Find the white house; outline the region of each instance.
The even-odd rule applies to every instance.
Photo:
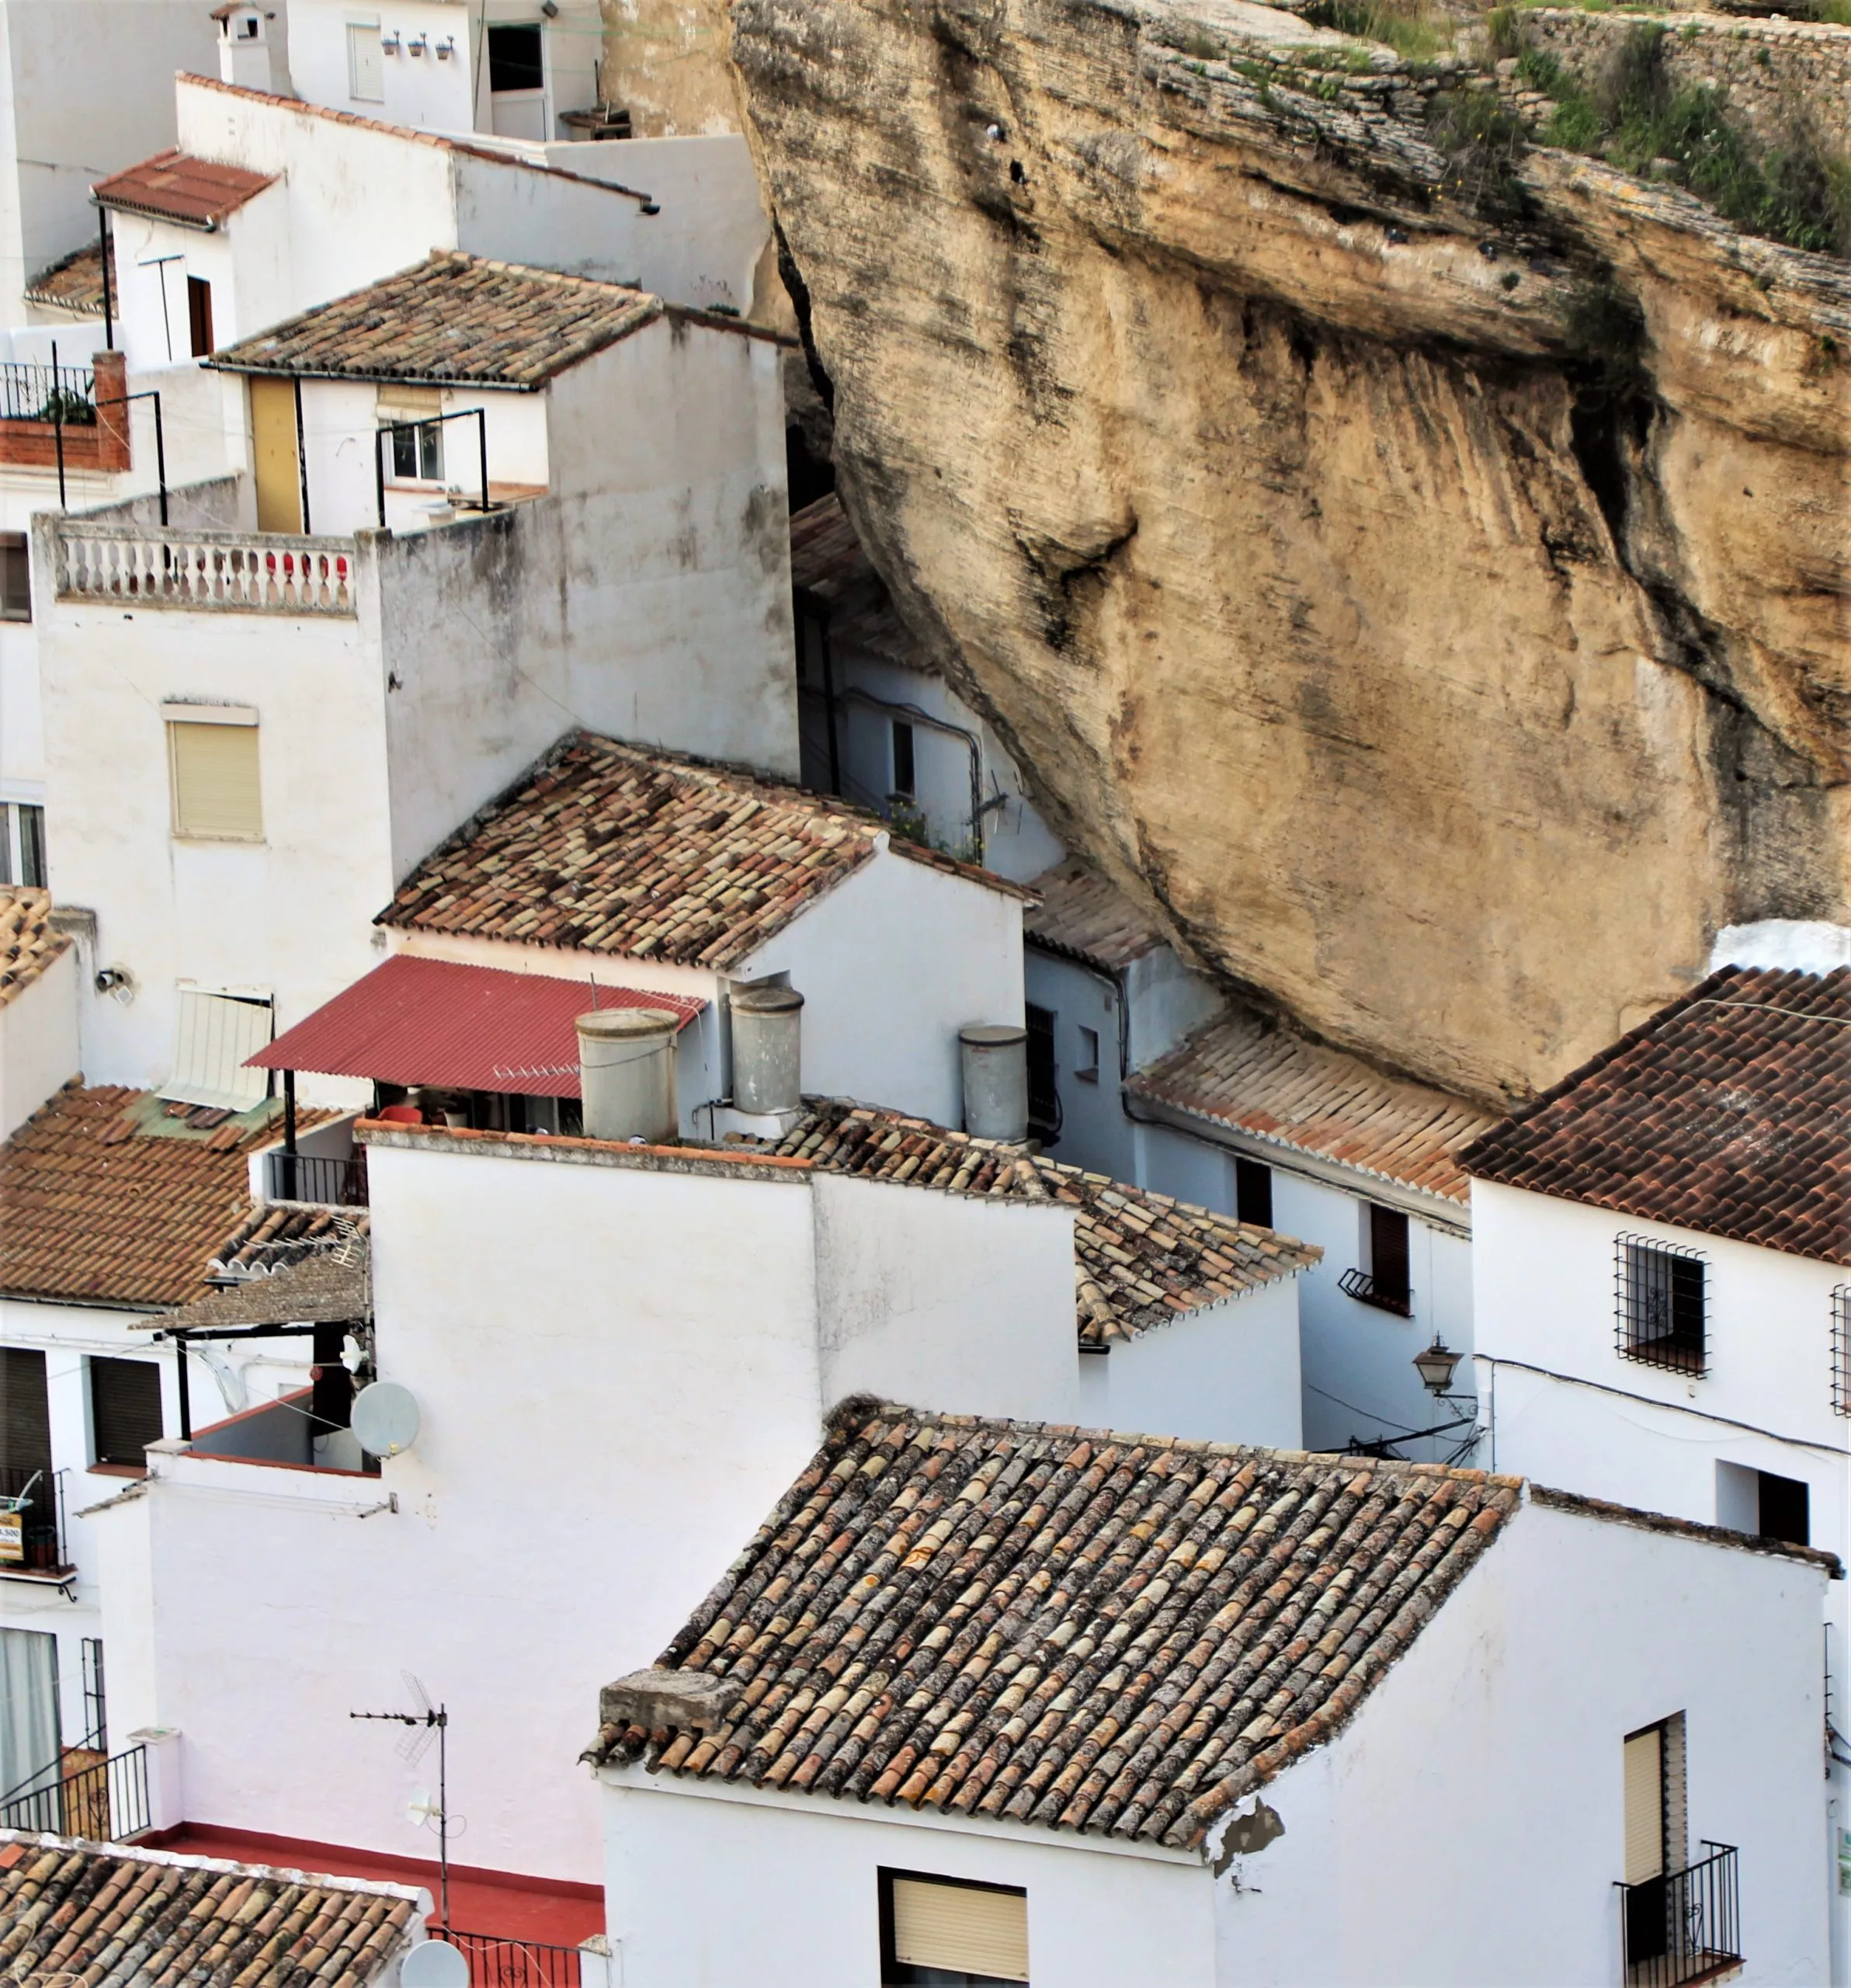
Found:
[[[1159,1342],[1227,1334],[1236,1354],[1202,1371],[1204,1395],[1245,1355],[1252,1400],[1223,1392],[1224,1412],[1288,1425],[1296,1403],[1290,1296],[1303,1251],[1004,1148],[849,1107],[818,1106],[790,1136],[795,1151],[641,1144],[401,1123],[363,1125],[371,1204],[371,1371],[415,1398],[418,1429],[405,1448],[352,1468],[306,1455],[289,1401],[151,1447],[147,1479],[91,1519],[100,1537],[113,1720],[179,1731],[188,1822],[406,1856],[428,1854],[429,1837],[404,1814],[413,1780],[379,1735],[346,1718],[415,1674],[449,1708],[451,1795],[478,1868],[582,1884],[600,1876],[594,1789],[561,1765],[585,1683],[616,1651],[646,1663],[814,1448],[825,1409],[846,1395],[905,1388],[974,1411],[1077,1420],[1089,1341],[1105,1340],[1152,1401],[1165,1373]],[[305,1597],[313,1600],[314,1661],[302,1658]]]
[[[705,1013],[697,1029],[684,1032],[679,1062],[682,1131],[714,1137],[712,1108],[732,1095],[728,1002],[735,989],[777,981],[801,992],[801,1090],[863,1098],[948,1124],[963,1117],[959,1032],[968,1024],[1020,1025],[1022,891],[1002,878],[897,837],[864,812],[734,766],[696,763],[590,735],[572,735],[407,876],[380,919],[394,946],[422,958],[672,995]],[[567,1035],[554,1062],[575,1076],[574,1039]]]
[[[1030,1980],[1049,1988],[1257,1988],[1267,1983],[1456,1984],[1825,1979],[1827,1938],[1814,1802],[1823,1708],[1815,1628],[1832,1559],[1541,1489],[1511,1476],[978,1419],[868,1402],[845,1404],[807,1467],[652,1667],[606,1687],[590,1754],[604,1791],[608,1941],[627,1988]]]
[[[899,832],[984,864],[1001,874],[1024,883],[1058,861],[1063,852],[1029,798],[1020,773],[994,731],[929,662],[910,634],[833,493],[808,503],[791,516],[791,577],[796,593],[804,781],[814,790],[841,794],[890,818]]]
[[[1185,1201],[1235,1213],[1245,1222],[1277,1227],[1322,1249],[1322,1262],[1301,1281],[1305,1442],[1318,1450],[1384,1445],[1445,1460],[1470,1452],[1474,1416],[1468,1396],[1435,1399],[1412,1363],[1436,1341],[1461,1357],[1472,1350],[1471,1215],[1468,1183],[1456,1151],[1493,1122],[1492,1114],[1446,1093],[1395,1077],[1236,1005],[1169,1054],[1133,1075],[1123,1089],[1126,1110],[1140,1124],[1135,1179]]]
[[[287,1027],[377,964],[372,919],[415,864],[575,723],[780,770],[796,766],[778,345],[731,319],[690,316],[619,287],[448,254],[218,354],[215,377],[245,399],[259,433],[251,472],[173,494],[165,527],[148,504],[37,523],[36,595],[54,810],[53,868],[58,899],[96,914],[98,960],[115,996],[85,1006],[83,1062],[92,1078],[161,1085],[175,1069],[182,988],[269,1010]]]
[[[1461,1162],[1472,1175],[1474,1278],[1482,1459],[1588,1493],[1752,1534],[1846,1552],[1851,1517],[1851,966],[1821,973],[1731,966],[1724,968],[1465,1149]],[[1835,1862],[1851,1870],[1851,1761],[1842,1682],[1851,1668],[1851,1614],[1842,1584],[1831,1589],[1822,1668],[1833,1692],[1825,1797]],[[1851,1879],[1834,1879],[1839,1972],[1851,1951]]]

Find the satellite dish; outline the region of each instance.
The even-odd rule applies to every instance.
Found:
[[[377,1457],[392,1456],[409,1449],[419,1431],[420,1417],[415,1399],[405,1386],[387,1382],[376,1382],[360,1390],[353,1398],[351,1412],[351,1430],[365,1451]]]
[[[431,1939],[412,1948],[401,1964],[399,1978],[402,1988],[468,1988],[470,1971],[467,1958],[461,1950],[441,1940]]]

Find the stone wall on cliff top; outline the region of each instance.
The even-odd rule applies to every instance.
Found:
[[[1724,923],[1851,916],[1851,638],[1846,610],[1851,270],[1731,232],[1686,193],[1630,180],[1599,162],[1535,151],[1520,163],[1528,213],[1494,225],[1453,197],[1458,175],[1409,113],[1436,75],[1413,71],[1373,96],[1312,75],[1294,92],[1254,56],[1321,39],[1292,17],[1228,0],[1171,9],[1062,0],[734,0],[733,59],[819,381],[833,401],[837,466],[847,507],[918,634],[1003,732],[1053,821],[1215,971],[1334,1042],[1453,1090],[1492,1100],[1542,1086],[1693,982]],[[1384,49],[1360,63],[1371,75],[1407,71]]]

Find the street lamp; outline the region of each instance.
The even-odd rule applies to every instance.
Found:
[[[1415,1356],[1412,1362],[1427,1388],[1436,1397],[1445,1397],[1461,1355],[1446,1347],[1442,1336],[1436,1333],[1433,1345]]]

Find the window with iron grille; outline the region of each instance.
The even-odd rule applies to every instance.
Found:
[[[1835,1286],[1831,1295],[1832,1403],[1835,1413],[1851,1417],[1851,1284]]]
[[[1701,1375],[1707,1371],[1707,1261],[1698,1251],[1634,1235],[1621,1234],[1615,1243],[1616,1346],[1620,1357],[1687,1374]]]

